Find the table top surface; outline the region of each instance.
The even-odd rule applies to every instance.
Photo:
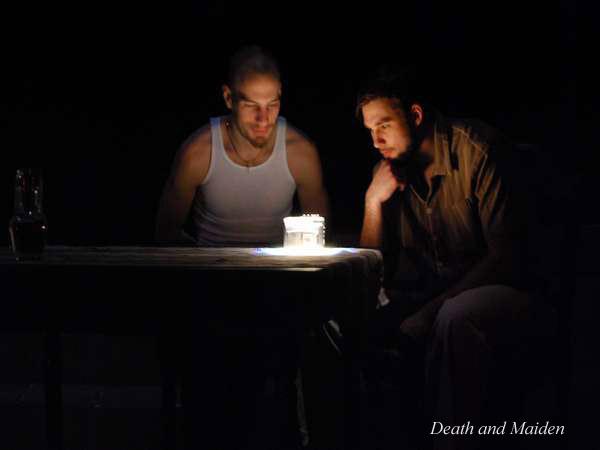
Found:
[[[24,259],[17,261],[12,251],[8,248],[0,248],[0,266],[66,266],[70,265],[101,266],[131,266],[182,267],[220,269],[234,268],[239,269],[267,268],[274,269],[315,269],[324,268],[340,263],[356,260],[365,261],[367,265],[379,265],[383,258],[378,250],[369,249],[325,247],[320,254],[286,254],[286,248],[249,248],[233,247],[215,248],[193,247],[133,247],[123,246],[89,247],[47,246],[40,259]]]

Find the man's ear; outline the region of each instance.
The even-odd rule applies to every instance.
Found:
[[[228,109],[231,110],[233,106],[233,103],[232,92],[229,86],[224,84],[222,87],[223,97],[223,98]]]
[[[416,103],[411,106],[410,111],[411,119],[415,125],[415,126],[419,126],[423,123],[424,119],[424,111],[422,106],[417,103]]]

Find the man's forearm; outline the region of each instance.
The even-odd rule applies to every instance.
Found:
[[[381,248],[382,242],[383,227],[382,206],[380,202],[365,202],[365,207],[364,216],[360,239],[360,246],[366,248]]]

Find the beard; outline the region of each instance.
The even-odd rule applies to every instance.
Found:
[[[405,168],[409,166],[415,162],[415,156],[417,152],[417,146],[413,143],[411,143],[404,152],[397,156],[390,159],[390,163],[395,166]]]
[[[243,127],[236,123],[236,127],[240,135],[249,143],[254,147],[261,149],[267,146],[271,142],[271,138],[276,128],[273,126],[267,135],[256,138],[251,136]]]
[[[266,147],[270,140],[271,134],[272,133],[268,133],[270,134],[263,138],[254,139],[249,136],[245,137],[248,141],[253,147],[262,149],[262,148]]]
[[[415,151],[412,145],[404,153],[396,157],[389,160],[392,172],[396,179],[404,183],[408,182],[407,181],[409,168],[413,165]]]
[[[419,136],[415,127],[410,125],[409,126],[410,138],[410,143],[405,151],[396,157],[389,160],[391,165],[392,172],[397,179],[405,183],[408,181],[408,172],[414,170],[418,164],[418,150],[422,141],[422,137]]]

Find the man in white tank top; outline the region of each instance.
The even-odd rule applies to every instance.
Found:
[[[228,81],[222,88],[224,101],[231,113],[227,116],[211,119],[210,123],[193,133],[182,146],[176,156],[162,195],[158,211],[155,234],[157,241],[170,243],[195,241],[200,246],[240,246],[283,245],[283,217],[291,213],[294,192],[297,192],[302,212],[328,216],[328,197],[323,184],[320,160],[315,146],[309,139],[279,116],[281,95],[281,85],[279,71],[274,60],[259,47],[247,47],[238,52],[231,60]],[[191,213],[196,235],[192,239],[182,230]]]
[[[309,139],[279,116],[281,95],[281,85],[279,71],[274,60],[257,46],[243,49],[231,58],[227,83],[222,88],[224,101],[230,112],[229,116],[212,118],[209,123],[192,134],[184,143],[176,156],[159,204],[155,234],[156,240],[163,243],[209,246],[258,246],[283,244],[283,218],[291,213],[294,193],[297,193],[302,213],[319,214],[327,218],[329,214],[328,198],[323,182],[320,161],[316,147]],[[196,235],[190,238],[183,229],[191,213]],[[299,403],[298,416],[300,428],[306,430],[303,409]],[[285,354],[291,342],[281,343]],[[301,431],[305,444],[307,435]]]

